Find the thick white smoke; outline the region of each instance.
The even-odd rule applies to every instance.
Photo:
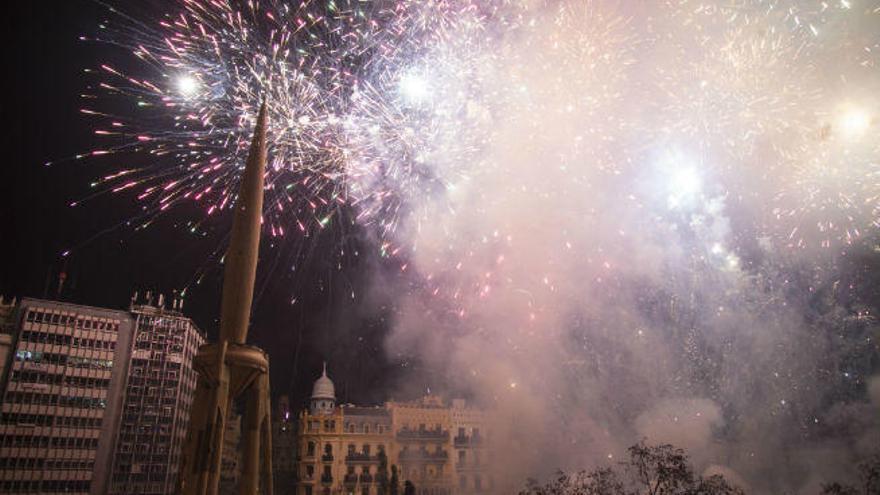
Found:
[[[397,230],[399,243],[412,247],[408,268],[424,281],[420,288],[399,297],[397,322],[387,344],[389,353],[416,356],[428,371],[424,380],[470,396],[496,411],[494,467],[510,492],[528,475],[545,475],[556,468],[579,469],[619,460],[629,445],[644,437],[651,443],[669,442],[688,450],[701,473],[721,473],[760,494],[810,490],[833,477],[848,475],[854,457],[867,451],[878,435],[877,378],[870,384],[874,405],[849,399],[830,400],[829,356],[840,349],[806,317],[807,299],[789,296],[799,277],[811,277],[811,257],[802,266],[780,254],[778,242],[747,226],[763,221],[772,199],[765,194],[776,164],[802,148],[799,141],[810,135],[803,109],[791,110],[792,87],[776,78],[757,78],[765,43],[777,41],[779,50],[798,44],[754,23],[729,33],[701,32],[699,17],[680,25],[704,45],[682,46],[673,8],[574,2],[536,2],[520,14],[528,19],[511,35],[496,35],[488,45],[467,44],[467,57],[446,46],[430,85],[438,108],[467,109],[453,118],[432,120],[433,151],[424,163],[444,183],[443,191],[419,191],[408,198],[411,213]],[[762,101],[748,99],[762,91],[777,91]],[[817,276],[810,287],[819,287],[833,276]],[[445,73],[450,59],[466,61]],[[791,118],[786,129],[767,127]]]

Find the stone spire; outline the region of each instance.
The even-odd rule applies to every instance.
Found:
[[[230,244],[225,257],[224,280],[222,296],[220,340],[240,344],[245,343],[248,330],[248,324],[252,303],[259,246],[263,199],[263,185],[266,157],[266,129],[267,125],[266,104],[264,100],[259,112],[248,158],[240,186],[238,199],[235,203],[233,224]]]

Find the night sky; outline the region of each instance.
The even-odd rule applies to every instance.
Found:
[[[80,113],[80,95],[93,81],[82,72],[104,58],[127,60],[122,51],[78,40],[81,35],[94,33],[100,21],[106,18],[106,9],[95,2],[76,0],[68,2],[24,2],[15,5],[16,15],[5,15],[3,34],[8,56],[9,99],[2,104],[6,127],[4,148],[8,150],[0,194],[5,262],[0,269],[0,293],[8,296],[56,298],[58,273],[65,270],[67,277],[60,299],[68,302],[118,309],[126,308],[133,291],[172,294],[205,273],[203,281],[188,291],[184,312],[214,339],[219,329],[220,265],[205,261],[221,244],[230,219],[227,215],[215,218],[206,239],[193,239],[172,217],[162,218],[148,229],[135,232],[125,222],[140,215],[135,203],[116,197],[103,197],[75,209],[67,205],[89,193],[89,182],[112,169],[113,161],[62,161],[96,146],[98,141]],[[386,324],[381,303],[365,309],[345,295],[367,283],[360,265],[348,262],[343,270],[337,269],[337,261],[320,255],[343,241],[330,234],[300,250],[263,243],[249,341],[270,352],[273,396],[288,392],[297,404],[304,404],[324,359],[328,360],[341,400],[370,404],[385,401],[388,390],[381,381],[395,378],[398,367],[388,363],[380,347]],[[276,276],[266,277],[278,264],[310,259],[294,281],[289,274],[276,270]],[[72,247],[72,253],[67,259],[60,255]],[[44,166],[48,161],[60,161],[53,166]]]

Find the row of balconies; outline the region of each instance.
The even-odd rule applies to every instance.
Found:
[[[344,483],[349,484],[353,484],[358,483],[367,484],[375,482],[378,483],[384,482],[386,478],[385,475],[381,474],[374,475],[370,474],[346,474],[344,477]]]
[[[357,452],[350,452],[345,456],[345,461],[350,463],[363,462],[379,462],[379,457],[376,455],[371,455],[367,453]]]
[[[456,447],[464,447],[481,445],[483,443],[483,439],[480,435],[466,436],[459,435],[453,438],[455,448]]]
[[[428,451],[424,449],[414,450],[404,449],[399,452],[399,460],[444,460],[448,459],[448,452],[445,450]]]
[[[420,429],[413,429],[403,428],[397,432],[397,438],[401,440],[449,440],[449,431],[438,428],[432,429],[418,428]]]

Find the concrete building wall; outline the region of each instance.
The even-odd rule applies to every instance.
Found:
[[[189,417],[196,385],[196,374],[191,365],[199,347],[205,340],[204,335],[191,320],[175,309],[167,310],[163,307],[149,304],[133,305],[130,310],[135,323],[134,337],[131,347],[131,363],[124,390],[119,396],[124,398],[119,435],[113,460],[113,473],[109,493],[121,495],[135,493],[150,495],[164,495],[174,493],[177,485],[181,451],[189,423]]]
[[[4,297],[0,294],[0,398],[6,387],[7,373],[12,361],[14,339],[13,341],[13,336],[16,331],[15,325],[18,306],[14,298],[7,302]]]
[[[127,371],[132,323],[126,312],[35,299],[23,299],[15,324],[13,359],[9,367],[7,385],[0,403],[0,492],[105,494],[121,403],[121,393]]]

